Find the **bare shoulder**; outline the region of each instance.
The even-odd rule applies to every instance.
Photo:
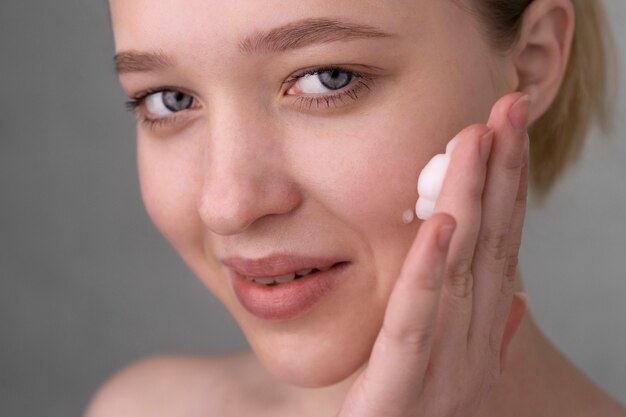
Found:
[[[612,398],[607,395],[603,393],[604,398],[595,405],[595,407],[592,405],[588,411],[580,415],[589,416],[619,417],[626,417],[626,409],[622,405]]]
[[[258,390],[271,385],[264,382],[267,378],[254,356],[248,352],[214,357],[185,355],[158,356],[145,359],[132,364],[113,375],[95,394],[88,407],[85,417],[101,417],[148,416],[152,417],[205,416],[219,411],[233,415],[239,415],[248,401],[238,401],[242,399],[250,399],[248,392],[253,391],[258,395]]]

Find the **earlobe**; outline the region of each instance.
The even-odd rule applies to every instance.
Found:
[[[517,90],[529,94],[533,104],[529,117],[529,123],[535,122],[550,106],[554,100],[564,79],[569,59],[575,24],[575,12],[571,0],[534,0],[528,7],[524,14],[519,40],[513,50],[513,62],[515,66],[519,83]]]

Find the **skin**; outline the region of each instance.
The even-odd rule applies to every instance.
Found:
[[[528,173],[526,120],[532,123],[549,107],[562,81],[573,29],[573,10],[567,0],[538,0],[529,8],[520,39],[511,52],[499,55],[489,47],[475,19],[453,1],[409,1],[317,0],[295,4],[286,0],[209,2],[202,0],[176,1],[116,0],[110,1],[116,51],[160,51],[174,64],[165,68],[119,74],[123,88],[131,98],[149,88],[174,87],[194,97],[195,105],[150,128],[141,119],[151,116],[144,105],[138,108],[138,161],[142,195],[151,219],[198,277],[223,302],[241,327],[256,354],[219,358],[162,358],[140,363],[116,376],[95,398],[86,415],[190,415],[190,410],[205,415],[327,415],[358,416],[554,415],[581,410],[570,394],[608,415],[623,415],[619,408],[577,373],[544,339],[525,315],[523,298],[512,296],[520,280],[516,266],[524,216]],[[292,320],[277,322],[260,320],[246,312],[235,298],[222,259],[230,255],[257,258],[280,252],[335,256],[351,261],[350,276],[311,310]],[[310,17],[329,17],[373,26],[394,36],[327,43],[285,52],[242,56],[237,45],[248,34]],[[369,74],[371,83],[354,99],[336,107],[298,107],[293,97],[306,94],[284,81],[301,69],[330,64]],[[434,217],[406,225],[401,215],[416,202],[415,184],[421,168],[457,134],[459,138]],[[562,397],[533,382],[549,380],[564,388]],[[455,229],[449,248],[438,245],[443,228]],[[515,104],[527,93],[532,103]],[[489,160],[480,157],[483,145]]]

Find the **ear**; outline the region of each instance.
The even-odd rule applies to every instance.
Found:
[[[529,116],[529,123],[535,122],[550,106],[558,93],[566,72],[575,26],[575,11],[571,0],[533,0],[524,13],[520,36],[512,52],[512,58],[518,81],[517,91],[525,92],[530,96],[532,104]]]

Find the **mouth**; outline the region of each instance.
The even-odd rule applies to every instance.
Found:
[[[229,267],[231,274],[231,282],[234,293],[241,305],[250,313],[260,319],[274,321],[289,320],[297,318],[310,310],[324,299],[346,275],[350,262],[333,260],[289,257],[279,256],[257,260],[230,259],[223,262]]]

